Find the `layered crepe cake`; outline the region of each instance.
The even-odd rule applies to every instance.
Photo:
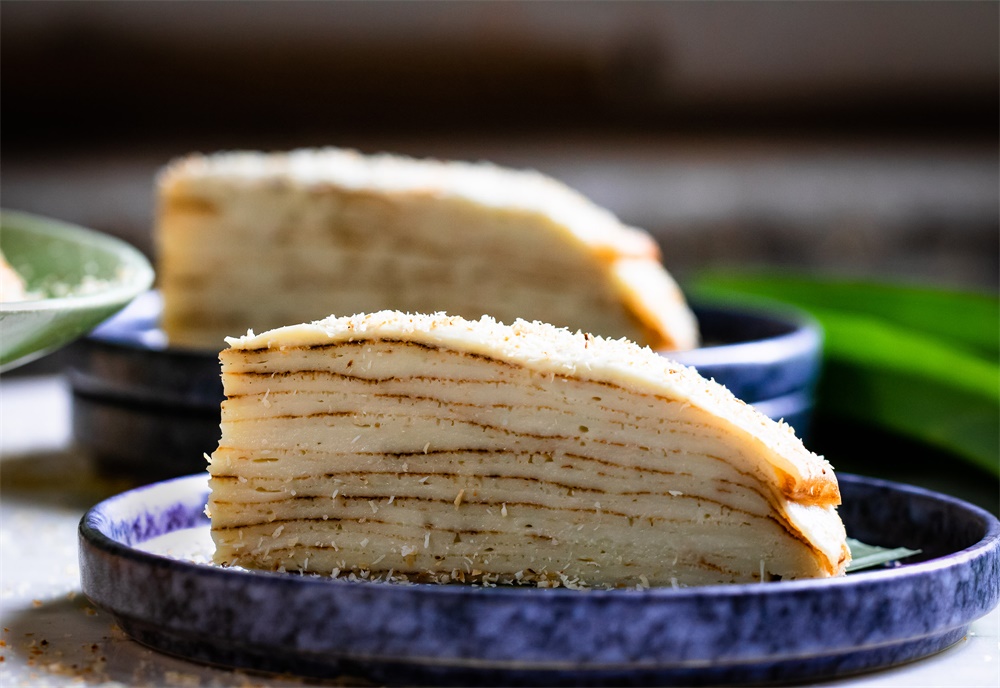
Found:
[[[487,317],[472,321],[448,315],[411,315],[388,311],[319,321],[231,339],[221,354],[224,389],[221,442],[210,459],[210,511],[216,563],[250,568],[429,582],[523,583],[592,587],[693,585],[838,576],[849,560],[844,528],[836,512],[840,489],[829,463],[805,449],[789,427],[765,417],[710,380],[639,345],[520,320],[509,327]]]
[[[509,170],[485,163],[440,162],[387,155],[367,156],[341,149],[314,149],[272,154],[241,152],[189,156],[168,166],[160,175],[157,229],[157,271],[164,304],[161,324],[171,344],[220,350],[225,336],[252,328],[258,331],[325,317],[390,309],[415,312],[444,311],[474,319],[486,314],[508,323],[519,317],[616,338],[623,337],[661,350],[686,349],[697,345],[696,322],[674,280],[662,266],[658,244],[644,231],[623,225],[613,215],[562,184],[537,172]]]

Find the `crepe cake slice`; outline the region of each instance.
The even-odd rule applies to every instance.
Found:
[[[593,586],[690,585],[838,576],[850,558],[838,513],[839,487],[829,463],[806,450],[790,428],[765,417],[698,373],[637,345],[520,320],[507,327],[485,316],[475,322],[452,316],[379,312],[292,326],[230,340],[221,357],[224,388],[221,443],[210,459],[210,511],[216,563],[249,568],[377,577],[402,575],[410,580]]]
[[[659,247],[647,232],[628,226],[565,185],[537,172],[510,170],[487,163],[441,162],[328,148],[276,153],[237,152],[190,156],[172,163],[160,176],[157,229],[158,275],[164,303],[162,326],[172,344],[220,349],[225,336],[252,328],[258,331],[329,316],[392,309],[417,312],[443,311],[475,319],[484,313],[506,322],[522,317],[613,337],[623,337],[666,351],[697,346],[697,324],[676,284],[661,263]]]

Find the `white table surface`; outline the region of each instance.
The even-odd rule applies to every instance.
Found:
[[[127,638],[108,614],[98,610],[81,594],[77,554],[77,525],[86,508],[129,486],[95,476],[87,459],[72,446],[70,397],[65,380],[56,374],[33,377],[6,376],[0,380],[0,627],[0,686],[7,688],[51,686],[280,686],[317,685],[292,678],[275,678],[206,667],[160,654]],[[903,666],[820,684],[830,686],[932,688],[1000,687],[1000,607],[973,623],[968,637],[940,654]]]

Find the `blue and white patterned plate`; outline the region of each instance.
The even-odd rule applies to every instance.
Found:
[[[923,550],[902,566],[851,574],[843,578],[678,589],[578,590],[389,584],[226,569],[193,562],[187,555],[151,555],[146,543],[159,536],[207,540],[206,475],[196,475],[147,486],[109,499],[90,510],[79,525],[82,590],[134,639],[163,652],[210,664],[323,677],[356,678],[383,684],[486,685],[724,685],[816,680],[895,665],[933,654],[964,638],[970,624],[1000,603],[1000,522],[988,512],[953,498],[912,487],[841,474],[842,512],[850,536],[872,544]]]

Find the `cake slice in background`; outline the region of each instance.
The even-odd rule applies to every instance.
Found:
[[[446,312],[471,318],[486,314],[508,323],[521,317],[615,338],[623,337],[657,349],[687,349],[698,345],[697,324],[676,284],[661,264],[658,246],[648,233],[625,225],[568,187],[536,172],[507,170],[493,165],[422,160],[386,155],[367,156],[337,148],[271,154],[243,152],[195,155],[174,162],[160,174],[157,238],[159,284],[164,302],[162,326],[172,344],[219,350],[225,336],[251,329],[258,331],[324,317],[390,309],[414,312]]]
[[[715,383],[638,345],[519,320],[510,327],[485,317],[474,322],[457,317],[381,312],[288,327],[231,340],[221,355],[224,389],[221,441],[210,462],[210,512],[217,563],[261,569],[380,576],[405,575],[409,580],[597,586],[691,585],[835,576],[843,573],[850,555],[836,507],[841,496],[830,464],[806,450],[789,427],[766,418]]]

